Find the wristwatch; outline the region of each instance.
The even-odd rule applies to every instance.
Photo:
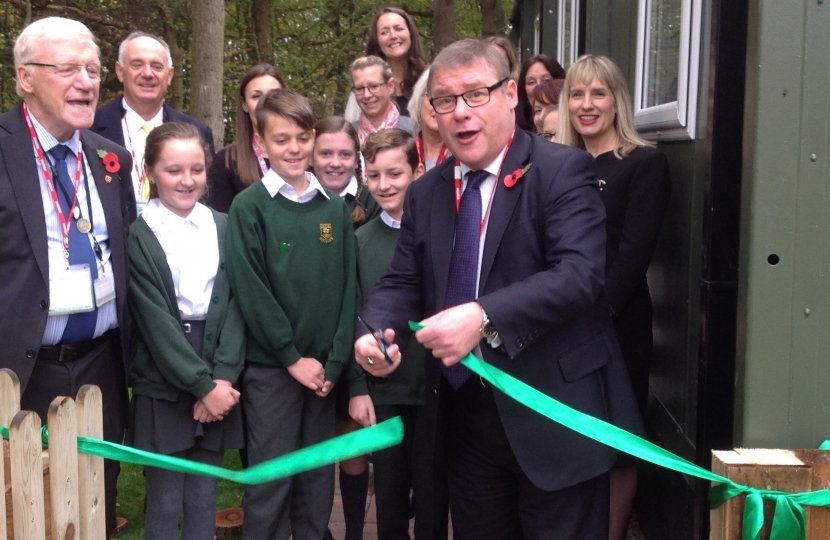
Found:
[[[490,341],[497,333],[485,310],[482,307],[482,323],[480,329],[480,333],[483,339]]]

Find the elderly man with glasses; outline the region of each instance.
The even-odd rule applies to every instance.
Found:
[[[75,396],[82,385],[97,384],[103,393],[104,439],[116,442],[122,441],[127,408],[126,371],[129,347],[128,325],[126,316],[127,276],[126,236],[134,203],[129,185],[132,162],[127,150],[87,130],[92,125],[104,68],[100,64],[99,49],[89,29],[77,21],[53,17],[34,22],[24,29],[14,44],[17,92],[23,101],[0,118],[0,343],[0,367],[13,369],[20,380],[22,408],[37,412],[45,424],[49,403],[57,396]],[[115,494],[119,463],[105,462],[106,513],[108,534],[115,526]]]
[[[455,158],[437,166],[410,186],[406,199],[401,234],[389,270],[368,296],[361,317],[371,325],[388,328],[385,338],[396,342],[387,349],[394,363],[386,363],[373,334],[362,335],[355,343],[355,358],[364,370],[382,378],[398,368],[401,349],[410,337],[407,320],[421,321],[426,327],[413,335],[432,352],[426,359],[426,429],[416,435],[419,458],[446,465],[449,478],[450,504],[455,540],[512,540],[524,538],[608,538],[608,471],[617,459],[615,451],[550,421],[497,390],[458,363],[470,352],[569,406],[639,433],[642,428],[603,292],[605,245],[605,215],[590,154],[551,143],[516,127],[517,88],[503,55],[495,47],[476,40],[461,40],[442,50],[433,62],[428,87],[441,136]]]

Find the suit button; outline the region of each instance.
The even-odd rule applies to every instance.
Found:
[[[225,266],[224,262],[220,262],[219,268],[220,270],[224,270]]]
[[[216,304],[219,302],[219,298],[218,295],[212,298],[213,303]]]
[[[42,310],[47,309],[48,307],[48,302],[45,300],[41,300],[39,305]]]
[[[208,340],[211,340],[212,338],[212,333],[208,332],[205,334],[205,338]]]
[[[37,351],[34,349],[28,349],[26,353],[27,357],[27,358],[32,359],[36,358],[37,354]]]

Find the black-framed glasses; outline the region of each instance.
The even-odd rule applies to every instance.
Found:
[[[473,89],[457,95],[434,97],[429,100],[433,108],[437,114],[445,114],[453,112],[456,107],[458,98],[461,97],[468,106],[473,108],[485,105],[489,102],[491,93],[510,79],[507,77],[490,86]]]
[[[105,77],[108,72],[107,68],[101,66],[97,64],[92,63],[84,65],[72,63],[51,64],[34,62],[28,62],[27,65],[50,68],[52,72],[61,77],[68,78],[76,76],[82,69],[86,71],[90,79],[95,80],[99,80]]]
[[[359,87],[353,86],[352,89],[355,95],[358,96],[363,95],[367,88],[371,94],[375,94],[379,91],[381,87],[389,84],[385,82],[383,83],[371,83],[365,86],[361,86]]]

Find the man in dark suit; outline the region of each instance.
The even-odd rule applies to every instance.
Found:
[[[92,131],[126,148],[131,152],[134,162],[130,175],[139,214],[149,197],[149,184],[146,179],[143,163],[146,136],[154,128],[165,122],[183,122],[195,125],[208,145],[212,155],[214,151],[213,133],[208,126],[187,115],[175,110],[164,102],[164,97],[174,75],[174,71],[169,46],[159,37],[143,32],[133,32],[120,44],[118,60],[115,65],[116,75],[123,85],[123,94],[100,108],[96,112]]]
[[[399,347],[408,339],[407,320],[422,320],[426,327],[414,336],[433,353],[426,361],[426,408],[432,430],[425,435],[435,450],[420,459],[447,460],[455,539],[608,538],[608,471],[615,462],[616,452],[548,420],[486,384],[457,362],[470,351],[501,369],[574,408],[637,432],[641,427],[603,292],[605,241],[605,215],[590,154],[550,143],[514,127],[517,89],[502,54],[493,47],[476,40],[461,40],[444,49],[433,62],[428,86],[442,138],[458,162],[445,162],[411,185],[407,195],[400,239],[388,272],[368,296],[362,316],[371,325],[387,327],[387,339],[399,338],[389,351],[394,363],[387,365],[371,334],[359,337],[355,345],[356,359],[365,370],[380,377],[392,372],[400,362]]]
[[[20,378],[22,409],[36,411],[45,423],[49,405],[56,396],[74,396],[83,384],[97,384],[103,392],[104,439],[121,443],[127,411],[126,372],[129,344],[126,304],[128,276],[126,238],[133,201],[129,185],[130,155],[121,147],[87,130],[93,122],[102,71],[98,48],[89,29],[77,21],[52,17],[31,23],[16,40],[14,51],[17,87],[22,103],[0,117],[0,319],[1,367],[10,368]],[[105,468],[107,526],[110,532],[115,525],[115,492],[119,463],[107,461]]]

